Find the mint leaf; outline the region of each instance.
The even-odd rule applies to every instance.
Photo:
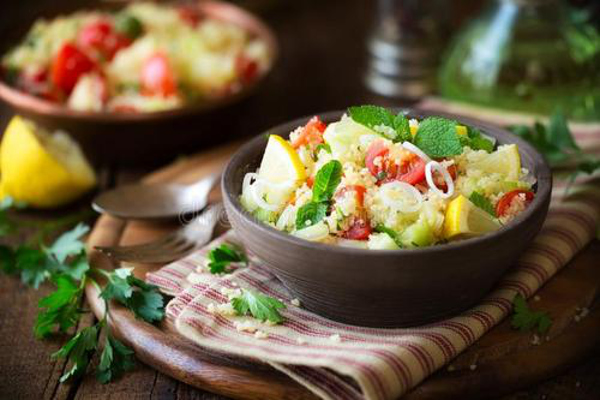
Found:
[[[467,126],[468,135],[466,139],[466,143],[462,143],[475,150],[483,150],[490,153],[494,150],[495,145],[492,141],[484,137],[479,129]]]
[[[137,38],[142,34],[144,29],[141,21],[137,18],[129,14],[123,13],[117,15],[115,19],[115,30],[121,33],[129,38],[133,40]]]
[[[497,216],[493,205],[490,200],[480,193],[476,191],[473,191],[470,196],[469,199],[474,205],[496,218]]]
[[[96,375],[98,381],[104,384],[109,382],[114,379],[118,378],[125,372],[131,369],[135,364],[133,356],[134,352],[121,342],[109,335],[105,341],[103,351],[100,357],[100,361]]]
[[[212,274],[216,274],[226,272],[226,268],[233,262],[243,262],[247,264],[248,260],[244,253],[240,250],[229,244],[224,243],[219,246],[209,251],[208,255],[209,261],[208,266]]]
[[[420,122],[418,130],[414,140],[415,145],[432,158],[439,158],[458,155],[462,153],[463,149],[460,139],[456,131],[457,122],[455,121],[437,117],[429,117]]]
[[[567,123],[565,116],[559,111],[551,116],[548,127],[548,141],[560,149],[569,149],[578,151],[580,150],[573,137]]]
[[[375,232],[382,233],[384,233],[391,237],[394,241],[400,248],[404,247],[399,235],[396,231],[381,224],[379,224],[374,228]]]
[[[354,121],[371,129],[391,140],[397,142],[409,141],[412,139],[408,119],[402,114],[395,115],[385,108],[372,105],[349,107],[348,113]]]
[[[34,328],[34,333],[37,338],[43,338],[47,337],[52,333],[55,326],[59,332],[65,332],[71,327],[76,325],[81,313],[79,307],[83,291],[69,276],[63,275],[58,275],[53,277],[53,281],[56,286],[56,290],[48,296],[44,297],[39,301],[38,306],[44,310],[39,313]]]
[[[287,308],[284,304],[278,300],[260,293],[242,289],[242,295],[238,297],[234,297],[231,301],[233,307],[236,311],[238,315],[246,315],[250,314],[255,318],[264,321],[268,320],[274,323],[279,323],[283,322],[283,318],[278,310]]]
[[[316,155],[317,154],[322,150],[326,151],[327,153],[331,154],[331,148],[329,144],[323,143],[319,143],[321,144],[318,144],[315,150]]]
[[[342,172],[342,164],[337,160],[331,160],[322,167],[317,172],[312,190],[312,202],[322,202],[329,201],[332,197],[341,180]]]
[[[514,329],[518,329],[522,331],[529,331],[536,329],[541,334],[546,333],[552,324],[552,321],[546,312],[537,312],[530,310],[525,299],[525,298],[518,293],[513,300],[514,309],[513,307],[513,315],[511,321],[511,325]]]
[[[298,209],[296,217],[296,229],[299,230],[313,225],[322,220],[326,216],[329,206],[327,203],[321,203],[309,202]]]

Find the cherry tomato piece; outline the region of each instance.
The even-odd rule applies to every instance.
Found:
[[[517,189],[507,193],[501,197],[496,206],[496,214],[499,218],[505,215],[512,204],[514,199],[521,194],[525,195],[526,204],[528,204],[532,201],[534,197],[534,192],[522,189]]]
[[[194,28],[198,26],[198,24],[203,20],[203,16],[199,9],[193,6],[189,5],[182,5],[177,8],[178,14],[181,20],[190,26]]]
[[[72,43],[65,43],[58,52],[53,61],[51,69],[51,81],[57,88],[67,93],[70,93],[81,76],[95,69],[96,65],[94,61]]]
[[[385,145],[385,143],[381,140],[374,140],[369,146],[366,153],[365,160],[365,165],[372,175],[376,177],[385,171],[384,164],[384,157],[388,154],[389,150]],[[375,160],[379,157],[381,157],[381,162],[376,163],[379,165],[375,165]]]
[[[326,128],[326,124],[321,121],[317,115],[309,120],[300,133],[292,142],[292,147],[296,149],[303,145],[307,145],[310,144],[315,145],[323,143],[323,133]]]
[[[258,75],[259,71],[259,66],[257,61],[250,58],[242,54],[237,57],[235,63],[235,68],[238,76],[243,84],[248,84],[255,80]]]
[[[142,93],[146,95],[160,95],[164,97],[167,97],[176,93],[176,81],[168,59],[163,53],[157,53],[147,59],[142,68],[142,74],[141,78],[142,88]]]
[[[111,60],[118,51],[130,45],[132,41],[126,36],[116,32],[111,22],[102,19],[91,22],[82,28],[78,35],[78,45],[99,57]]]
[[[407,183],[411,185],[415,185],[425,180],[425,170],[426,164],[424,160],[416,156],[414,159],[400,167],[395,178],[395,180]]]
[[[359,218],[360,219],[355,219],[351,226],[344,232],[342,236],[347,239],[356,240],[367,240],[372,231],[371,225],[365,219]]]
[[[363,208],[364,204],[364,197],[366,190],[365,186],[359,185],[347,185],[340,189],[335,195],[335,199],[342,199],[347,192],[353,192],[356,197],[359,207]]]

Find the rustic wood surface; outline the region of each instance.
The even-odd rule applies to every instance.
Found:
[[[234,128],[239,134],[251,135],[290,118],[328,110],[344,108],[349,104],[372,102],[398,105],[370,95],[362,88],[361,81],[364,65],[364,36],[368,31],[375,2],[370,0],[286,1],[281,0],[277,6],[263,9],[261,14],[274,28],[279,37],[282,50],[280,61],[267,84],[259,94],[246,103],[242,111],[231,118],[235,120]],[[64,336],[45,341],[35,341],[32,332],[39,299],[50,292],[50,287],[44,286],[38,291],[29,290],[16,279],[0,275],[0,351],[0,399],[129,399],[224,399],[224,397],[198,390],[175,380],[141,363],[131,372],[118,381],[107,385],[99,384],[92,375],[68,384],[59,384],[58,380],[66,366],[64,362],[51,360],[49,356],[65,342]],[[509,396],[504,400],[555,399],[597,399],[600,392],[600,353],[592,350],[582,363],[563,374],[531,388]],[[10,3],[0,15],[0,30],[4,35],[16,22],[36,16],[67,3],[90,3],[82,0],[22,0]],[[136,180],[152,169],[150,165],[137,169],[124,169],[116,165],[100,165],[98,169],[102,188]],[[27,216],[35,220],[50,220],[61,214],[73,212],[75,206],[59,212],[27,212]],[[3,107],[0,111],[0,129],[4,127],[12,113]],[[93,318],[89,315],[80,322],[81,327],[93,324]],[[12,244],[22,243],[24,237],[10,238]],[[215,132],[215,135],[227,136],[229,132]]]

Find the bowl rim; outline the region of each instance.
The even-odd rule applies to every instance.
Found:
[[[242,207],[239,196],[227,191],[227,182],[232,179],[236,168],[240,167],[242,160],[248,158],[248,153],[261,143],[268,134],[287,133],[304,124],[314,115],[318,115],[322,120],[331,122],[331,118],[338,119],[347,111],[343,110],[331,111],[307,116],[283,123],[269,129],[245,143],[232,157],[225,168],[221,181],[221,189],[228,211],[232,210],[240,218],[251,226],[274,240],[281,240],[290,245],[316,251],[326,251],[342,255],[347,254],[358,256],[403,256],[442,253],[449,251],[469,249],[472,245],[491,243],[516,230],[541,209],[545,208],[549,205],[552,188],[552,176],[550,168],[543,156],[531,145],[511,132],[499,127],[476,119],[443,112],[435,112],[410,108],[401,108],[395,107],[390,109],[396,112],[406,112],[409,117],[423,118],[430,116],[439,116],[453,119],[461,123],[478,128],[484,133],[498,139],[494,133],[506,135],[512,140],[508,143],[516,143],[522,155],[524,148],[532,157],[533,164],[537,167],[536,179],[537,189],[533,202],[521,213],[514,219],[496,231],[484,235],[452,242],[414,248],[404,248],[392,250],[379,250],[356,248],[308,241],[278,230],[260,221]]]
[[[223,19],[242,27],[246,30],[252,32],[266,42],[270,52],[270,61],[266,69],[259,77],[249,84],[244,86],[236,93],[212,100],[204,101],[200,100],[181,107],[161,111],[138,113],[119,113],[107,111],[79,111],[68,108],[65,104],[56,103],[40,98],[11,86],[0,77],[0,99],[17,111],[22,110],[46,117],[75,119],[82,122],[99,123],[133,123],[143,121],[155,121],[189,115],[204,111],[205,112],[220,108],[235,103],[251,94],[271,73],[279,57],[279,45],[273,30],[258,16],[234,4],[216,0],[198,0],[192,3],[179,0],[164,3],[170,5],[183,4],[188,5],[193,4],[201,10],[212,16]],[[107,7],[119,9],[128,6],[128,2],[123,3],[96,5],[96,8]]]

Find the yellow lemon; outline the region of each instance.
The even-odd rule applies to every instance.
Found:
[[[474,236],[483,234],[494,231],[502,227],[491,215],[476,206],[463,195],[459,195],[448,204],[445,215],[444,226],[444,237],[450,239],[460,236]]]
[[[59,132],[51,134],[44,131],[33,123],[15,115],[5,130],[0,149],[0,193],[2,197],[9,196],[20,202],[24,202],[29,206],[40,208],[49,208],[61,206],[77,198],[95,186],[96,182],[95,173],[87,161],[78,145],[67,134]]]
[[[258,177],[264,182],[263,187],[266,202],[276,205],[280,205],[288,201],[294,191],[306,178],[306,169],[298,154],[288,141],[277,135],[270,135],[259,169]]]
[[[510,181],[518,181],[521,174],[521,160],[517,145],[515,144],[501,146],[495,151],[476,163],[472,163],[474,167],[484,172],[491,173],[501,173]]]
[[[456,133],[460,136],[468,136],[468,131],[467,127],[461,125],[457,125],[456,128]]]

